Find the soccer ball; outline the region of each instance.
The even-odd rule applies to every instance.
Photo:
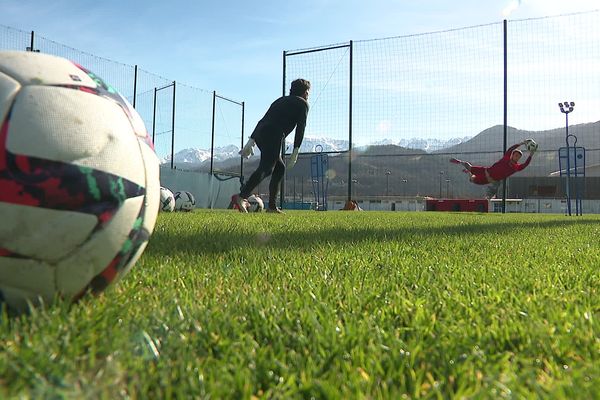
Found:
[[[160,186],[160,211],[171,212],[175,210],[175,198],[173,193],[170,189]]]
[[[175,205],[175,211],[192,211],[195,207],[195,198],[193,194],[188,191],[178,191],[174,193]]]
[[[159,162],[141,118],[126,99],[90,71],[65,59],[39,53],[10,51],[0,53],[0,216],[0,301],[17,312],[58,298],[73,301],[88,293],[97,294],[124,276],[143,252],[156,222],[159,202]]]
[[[538,144],[532,139],[527,139],[526,142],[526,147],[528,151],[533,152],[537,151],[538,147]]]
[[[262,199],[258,196],[253,194],[248,197],[247,200],[250,205],[248,209],[249,212],[259,212],[263,211],[264,207],[264,203]]]

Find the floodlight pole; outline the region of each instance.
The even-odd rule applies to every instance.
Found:
[[[567,212],[570,217],[571,215],[571,206],[570,183],[570,168],[571,170],[570,161],[570,148],[569,143],[568,120],[568,114],[574,110],[575,103],[566,101],[558,104],[561,112],[565,114],[565,121],[566,119],[565,129],[566,137],[565,135],[567,157],[566,186],[566,190]]]

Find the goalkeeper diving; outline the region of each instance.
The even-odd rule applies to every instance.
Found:
[[[517,148],[534,141],[529,139],[512,146],[506,151],[502,158],[490,166],[476,166],[466,161],[460,160],[452,157],[449,162],[462,165],[465,173],[470,174],[470,181],[475,184],[481,185],[492,184],[507,178],[517,172],[526,168],[530,163],[535,150],[532,148],[528,157],[524,163],[518,163],[523,155],[522,151]]]

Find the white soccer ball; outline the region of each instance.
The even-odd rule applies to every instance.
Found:
[[[156,222],[159,202],[159,162],[141,118],[126,99],[88,70],[65,59],[33,52],[0,51],[0,300],[16,311],[26,310],[29,304],[49,303],[57,296],[67,300],[75,300],[87,293],[98,293],[124,276],[143,252]]]
[[[195,204],[196,204],[194,195],[188,191],[178,191],[174,193],[175,205],[175,211],[191,211],[195,208]]]
[[[248,209],[249,212],[259,212],[263,211],[264,207],[264,203],[262,199],[258,196],[253,194],[248,197],[247,200],[250,205]]]
[[[160,186],[160,211],[169,212],[173,212],[175,209],[175,198],[173,193],[170,189]]]
[[[538,144],[532,139],[527,139],[526,147],[528,151],[533,152],[537,151],[538,148]]]

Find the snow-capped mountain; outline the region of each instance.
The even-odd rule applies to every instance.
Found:
[[[364,150],[370,145],[393,145],[411,149],[419,149],[429,152],[436,151],[465,142],[471,137],[463,137],[461,138],[452,138],[447,140],[433,139],[423,139],[415,138],[396,141],[389,139],[385,139],[366,145],[356,145],[355,149],[360,150]],[[301,146],[300,152],[339,152],[348,151],[348,140],[326,138],[317,138],[305,137]],[[174,156],[174,164],[201,164],[205,162],[210,162],[210,158],[211,154],[210,150],[192,148],[188,148],[177,152]],[[229,145],[222,147],[216,147],[214,150],[214,161],[218,162],[227,160],[233,158],[238,158],[239,147],[235,145]],[[293,145],[293,141],[286,141],[287,153],[291,153]],[[162,159],[162,163],[170,163],[170,155]],[[255,156],[261,153],[255,146]]]
[[[446,139],[422,139],[416,138],[395,140],[389,139],[385,139],[364,145],[354,145],[355,148],[360,150],[372,146],[381,146],[390,145],[403,147],[406,149],[413,149],[424,150],[428,152],[440,150],[465,142],[472,138],[469,136],[463,136],[465,137]],[[348,150],[348,141],[346,140],[323,138],[305,138],[300,147],[300,152],[315,152],[321,150],[318,146],[322,146],[322,150],[326,152],[331,151],[335,152]],[[290,141],[290,147],[290,151],[292,145]]]
[[[380,145],[394,145],[409,149],[417,149],[429,152],[438,151],[467,141],[471,139],[470,135],[469,136],[454,138],[446,139],[423,139],[419,138],[403,139],[396,141],[386,139],[379,141],[373,144]]]
[[[422,139],[418,138],[402,139],[397,141],[390,139],[385,139],[364,145],[355,145],[355,149],[359,150],[363,150],[369,146],[374,145],[382,146],[383,145],[394,145],[409,149],[416,149],[423,150],[428,152],[437,151],[468,141],[472,137],[466,136],[464,137],[446,139]],[[348,151],[348,140],[343,140],[327,138],[305,138],[300,149],[301,152],[316,152],[321,150],[318,146],[322,146],[323,152],[335,152]],[[288,154],[291,150],[292,142],[289,142]]]
[[[179,163],[202,164],[203,162],[210,161],[211,153],[210,148],[209,150],[193,148],[186,148],[174,154],[174,163]],[[220,147],[216,147],[214,150],[214,161],[223,161],[235,157],[239,157],[238,153],[240,149],[239,146],[231,145]],[[170,155],[169,155],[162,159],[162,163],[169,163],[171,159]]]
[[[300,148],[300,152],[336,152],[347,151],[349,147],[348,140],[335,139],[329,138],[317,138],[305,137]],[[287,154],[291,152],[293,147],[293,140],[291,141],[285,141],[288,146]]]

